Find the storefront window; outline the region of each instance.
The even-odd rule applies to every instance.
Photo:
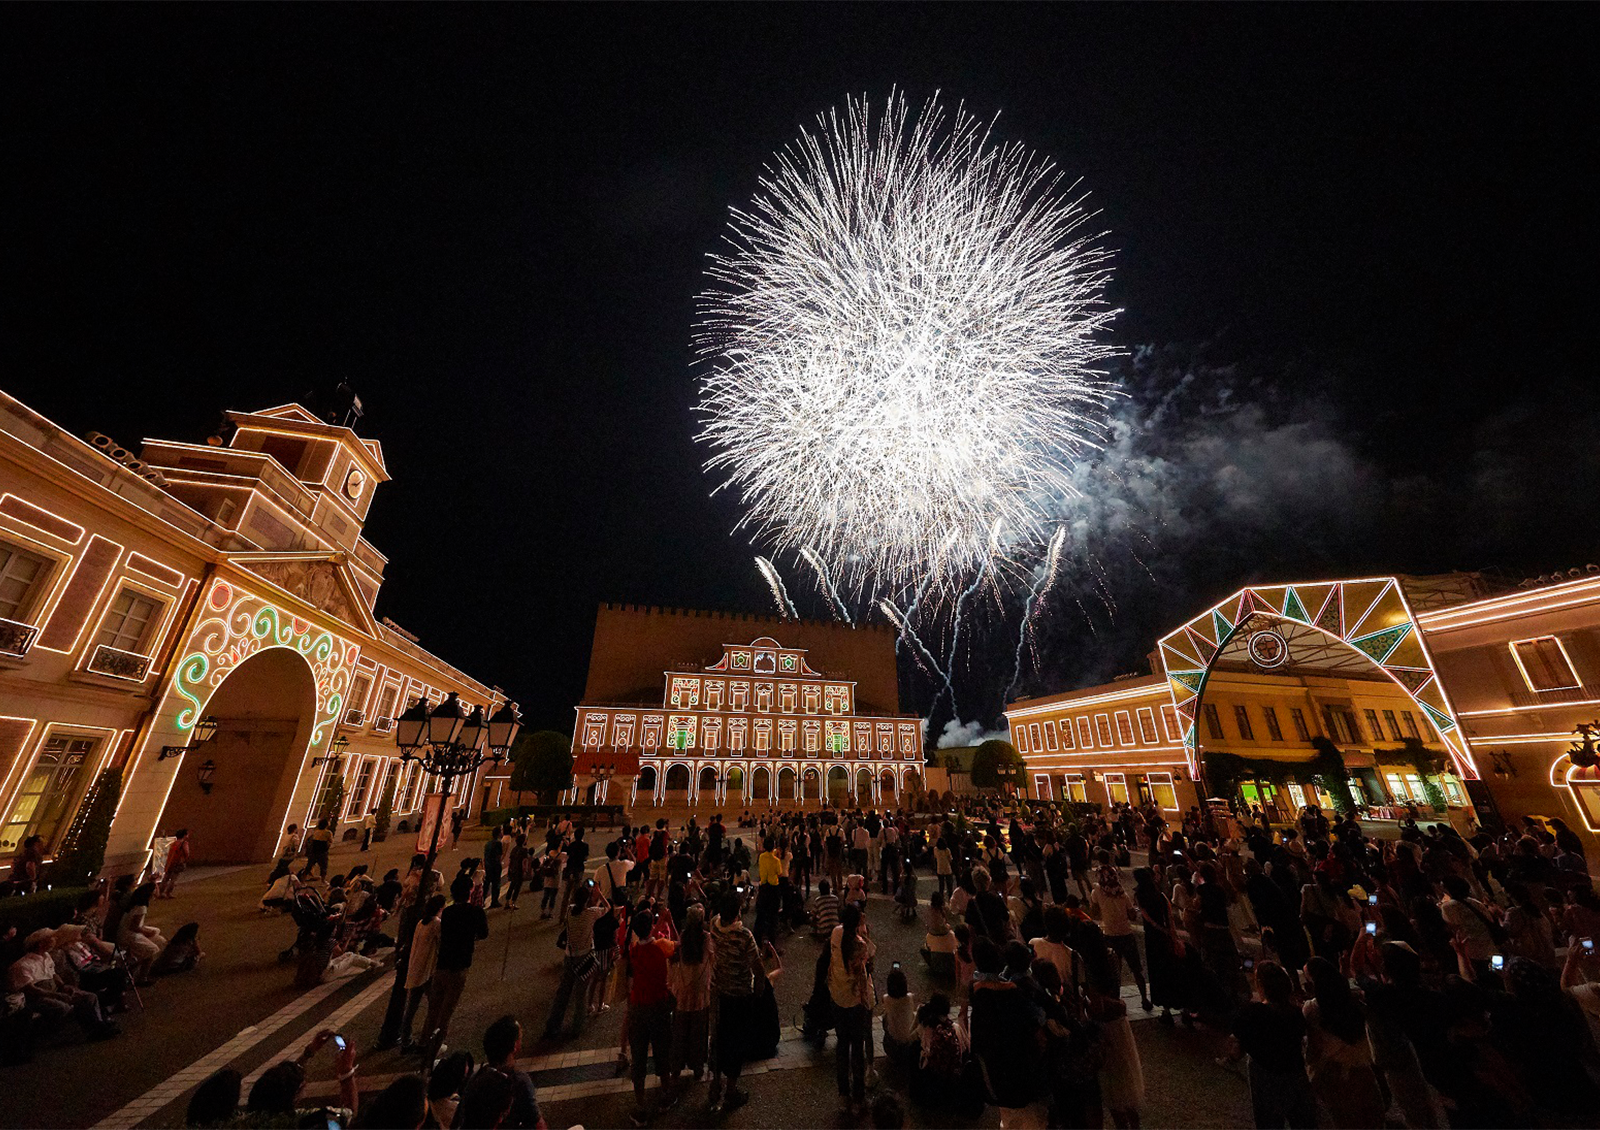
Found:
[[[1104,778],[1110,800],[1115,803],[1127,803],[1129,799],[1129,794],[1124,774],[1113,774],[1107,773]]]

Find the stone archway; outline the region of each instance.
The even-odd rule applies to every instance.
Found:
[[[752,787],[748,800],[768,800],[770,793],[770,771],[764,766],[758,766],[752,773]]]
[[[709,765],[704,767],[699,771],[696,791],[697,801],[702,801],[715,804],[718,780],[718,775],[715,768]]]
[[[672,804],[680,804],[687,803],[691,777],[688,766],[680,762],[670,764],[665,773],[663,792],[665,802]]]
[[[820,799],[821,791],[821,774],[816,768],[811,767],[806,769],[802,775],[802,799],[806,802],[816,801]]]
[[[643,797],[646,804],[653,804],[657,783],[657,769],[651,765],[642,765],[639,769],[635,781],[635,804],[640,803],[638,798]]]
[[[885,805],[893,805],[896,800],[896,785],[894,775],[891,770],[885,769],[880,775],[880,798]]]
[[[842,766],[836,765],[828,770],[827,785],[829,803],[836,807],[845,807],[848,801],[849,787],[849,777],[848,770]]]
[[[245,863],[271,858],[317,727],[317,690],[311,667],[291,648],[274,647],[256,652],[230,671],[206,702],[206,715],[216,719],[219,726],[212,741],[182,756],[156,830],[164,835],[185,827],[189,829],[194,863]],[[199,767],[209,760],[215,766],[209,793],[199,783]],[[298,812],[289,817],[298,823]]]
[[[873,777],[870,769],[863,767],[857,770],[855,778],[855,793],[857,806],[871,806],[873,802]]]
[[[781,801],[790,801],[796,799],[796,792],[797,778],[795,770],[785,765],[778,773],[778,780],[777,799]]]
[[[747,799],[746,794],[746,777],[745,770],[739,766],[730,766],[727,771],[727,779],[724,791],[724,802],[733,805],[742,805]]]

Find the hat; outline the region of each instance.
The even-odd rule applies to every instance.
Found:
[[[30,933],[25,940],[25,946],[30,950],[43,941],[49,941],[53,944],[55,936],[55,931],[49,928],[41,928]]]

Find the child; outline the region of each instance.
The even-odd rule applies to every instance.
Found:
[[[907,857],[904,862],[901,882],[897,898],[900,906],[901,922],[908,923],[915,921],[917,916],[917,876],[911,859]]]
[[[880,1002],[884,1036],[883,1045],[885,1057],[902,1070],[908,1070],[916,1064],[920,1050],[920,1042],[917,1030],[917,1014],[915,996],[909,993],[907,978],[899,963],[895,961],[887,977],[886,997]]]

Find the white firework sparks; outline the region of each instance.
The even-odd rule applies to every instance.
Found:
[[[724,251],[711,257],[711,288],[701,297],[694,345],[704,367],[699,405],[711,468],[740,498],[747,524],[780,553],[812,550],[835,580],[859,595],[900,592],[925,583],[949,597],[966,588],[975,572],[1012,573],[1010,557],[1036,557],[1050,537],[1063,500],[1075,496],[1073,464],[1096,445],[1110,388],[1099,366],[1116,352],[1103,335],[1114,313],[1103,300],[1110,253],[1081,229],[1091,214],[1052,163],[1017,144],[995,144],[986,125],[959,107],[950,115],[933,98],[915,115],[897,94],[879,114],[862,99],[825,115],[768,166],[753,203],[732,213]]]

